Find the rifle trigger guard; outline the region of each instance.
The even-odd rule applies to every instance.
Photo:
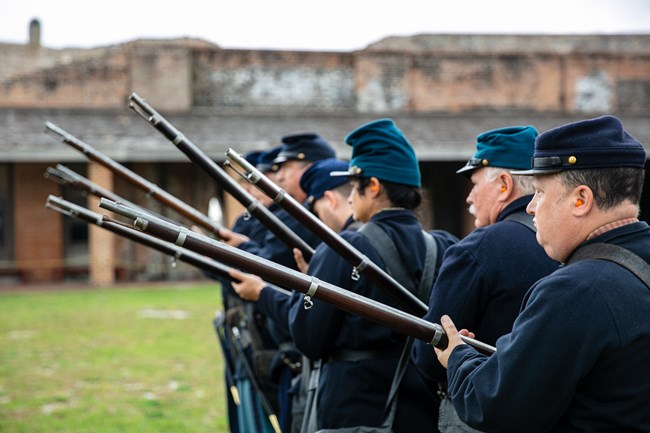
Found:
[[[313,307],[313,303],[311,299],[315,294],[318,288],[318,284],[319,282],[316,278],[312,278],[310,284],[310,285],[306,293],[305,293],[303,306],[305,310],[309,310]]]

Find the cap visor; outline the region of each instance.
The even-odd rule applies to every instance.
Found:
[[[512,175],[521,175],[526,176],[544,174],[549,174],[556,173],[562,171],[561,169],[531,169],[529,170],[511,170],[510,173]]]
[[[468,164],[464,166],[456,171],[457,174],[463,174],[469,177],[470,173],[467,173],[477,168],[476,166],[470,165]]]

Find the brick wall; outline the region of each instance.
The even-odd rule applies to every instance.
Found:
[[[45,283],[59,280],[61,276],[60,270],[63,265],[63,233],[62,216],[58,213],[45,208],[46,199],[49,194],[60,195],[59,186],[44,178],[44,173],[49,164],[16,164],[14,172],[14,189],[15,257],[17,267],[27,274],[27,280],[34,283]]]
[[[347,53],[326,53],[275,51],[203,50],[195,53],[194,60],[195,75],[193,86],[194,105],[198,107],[211,107],[247,111],[261,111],[278,109],[320,111],[336,111],[354,109],[355,103],[353,57]]]
[[[192,105],[192,63],[191,52],[185,47],[163,47],[153,44],[139,45],[135,44],[131,52],[130,65],[131,81],[125,89],[128,94],[135,92],[161,111],[187,111]]]
[[[8,52],[12,66],[22,73],[14,76],[3,66],[0,70],[0,107],[43,108],[122,109],[129,94],[135,91],[159,109],[166,112],[203,108],[239,112],[301,112],[420,113],[440,111],[459,112],[470,110],[523,110],[569,112],[609,111],[639,113],[648,112],[650,105],[650,55],[647,36],[608,37],[595,35],[578,38],[533,36],[477,36],[459,35],[455,37],[413,37],[394,43],[391,39],[355,53],[242,50],[224,50],[212,44],[193,41],[138,41],[102,50],[60,51],[60,62],[53,63],[53,51],[49,50],[45,60],[38,61],[29,46],[24,46],[25,60],[22,64],[14,46],[0,46],[0,56]]]
[[[36,70],[31,73],[18,76],[0,82],[0,107],[31,108],[71,108],[90,109],[123,108],[127,100],[130,77],[129,65],[125,53],[119,51],[88,59],[81,59],[71,63],[63,63]]]

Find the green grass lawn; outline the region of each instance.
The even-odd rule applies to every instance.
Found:
[[[64,433],[126,432],[227,432],[221,352],[212,325],[215,311],[220,308],[220,296],[217,284],[205,284],[154,288],[93,289],[21,293],[0,293],[0,432]]]

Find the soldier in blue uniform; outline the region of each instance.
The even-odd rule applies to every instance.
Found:
[[[308,208],[318,215],[332,230],[339,231],[347,228],[353,223],[349,206],[347,200],[350,188],[348,180],[343,177],[330,177],[329,172],[348,169],[348,162],[331,158],[318,161],[310,165],[301,177],[300,186],[307,197],[306,201]],[[254,275],[232,270],[230,275],[241,282],[232,284],[238,295],[244,300],[256,303],[256,309],[269,318],[284,332],[289,333],[288,320],[288,314],[290,303],[289,296],[268,286],[262,279]],[[302,418],[305,406],[310,367],[303,358],[301,368],[305,370],[301,378],[302,383],[294,382],[292,387],[279,390],[280,400],[291,398],[291,402],[287,401],[283,407],[291,407],[290,417],[285,413],[280,412],[280,422],[283,432],[298,432],[302,423]],[[307,267],[300,253],[296,248],[295,252],[302,265],[300,269],[305,272]],[[301,357],[290,359],[286,356],[281,361],[298,365]],[[319,246],[314,254],[318,254],[322,247]],[[285,377],[284,383],[288,384],[287,379],[293,379]],[[284,369],[283,374],[289,373]]]
[[[294,294],[289,315],[289,323],[296,347],[311,360],[324,360],[316,397],[317,429],[328,429],[359,426],[377,427],[391,420],[383,415],[400,356],[405,349],[406,339],[403,335],[314,299],[313,307],[307,310],[303,307],[304,295]],[[339,173],[350,178],[352,189],[349,199],[354,219],[373,226],[391,242],[397,256],[390,266],[400,268],[410,281],[399,281],[405,286],[410,285],[416,292],[421,279],[430,269],[432,280],[446,248],[458,240],[442,230],[425,234],[414,212],[420,201],[420,172],[413,148],[391,119],[381,119],[362,126],[349,134],[344,141],[353,147],[349,170]],[[414,366],[407,362],[395,401],[396,410],[392,424],[395,432],[431,431],[435,422],[433,411],[435,396],[428,388]],[[321,245],[309,263],[308,273],[319,279],[395,307],[399,307],[389,295],[368,281],[363,274],[356,280],[351,266],[327,245]],[[342,231],[341,236],[384,270],[388,267],[382,256],[362,227],[355,231]],[[425,258],[433,243],[438,257],[430,259],[430,266],[425,266]]]
[[[650,426],[650,282],[650,226],[638,219],[646,156],[643,146],[624,130],[621,121],[612,115],[562,125],[540,134],[536,140],[532,169],[516,173],[534,176],[535,195],[527,209],[534,217],[538,241],[549,256],[565,265],[533,285],[527,294],[520,314],[513,324],[512,332],[496,340],[497,352],[488,358],[461,341],[458,332],[449,316],[442,316],[441,322],[449,338],[447,350],[435,350],[441,364],[447,368],[448,390],[460,418],[471,426],[487,432],[650,432]]]
[[[458,172],[470,177],[473,187],[466,200],[475,219],[476,230],[446,251],[439,275],[431,292],[428,312],[423,318],[437,323],[442,314],[447,314],[462,328],[471,329],[479,340],[494,346],[498,337],[510,332],[513,323],[519,312],[524,295],[533,283],[557,269],[558,263],[550,259],[536,240],[532,217],[526,213],[526,208],[533,195],[532,179],[528,176],[511,175],[509,169],[529,169],[537,131],[533,126],[513,126],[485,132],[476,137],[476,152]],[[446,371],[438,362],[434,352],[428,344],[416,340],[413,351],[413,360],[443,399],[440,412],[439,428],[441,432],[472,431],[457,419],[450,401],[446,398]]]

